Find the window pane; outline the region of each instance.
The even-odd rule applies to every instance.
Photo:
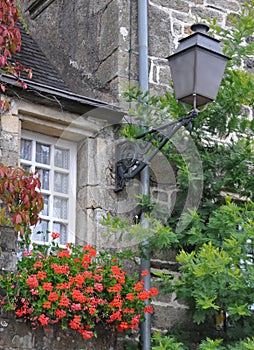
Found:
[[[40,168],[36,168],[36,172],[37,170],[40,176],[41,186],[41,188],[45,190],[49,190],[49,170],[44,169]]]
[[[58,242],[61,244],[65,245],[67,242],[67,225],[66,225],[59,223],[54,222],[53,225],[53,232],[56,232],[60,234],[60,237]]]
[[[42,220],[40,224],[39,222],[34,228],[32,235],[32,239],[33,241],[37,241],[45,243],[48,242],[48,221]]]
[[[43,197],[44,205],[43,209],[41,213],[43,214],[41,215],[47,215],[48,217],[49,213],[49,196],[45,195]]]
[[[29,172],[33,171],[32,170],[31,166],[27,165],[21,163],[21,168]]]
[[[50,146],[43,144],[39,143],[36,143],[36,162],[44,164],[50,164]]]
[[[32,157],[32,141],[30,140],[21,139],[21,159],[26,160],[27,160],[31,161]]]
[[[67,214],[68,200],[63,198],[55,197],[54,196],[53,213],[54,217],[61,219],[67,219]]]
[[[69,169],[69,150],[61,149],[56,147],[55,150],[54,158],[54,162],[55,166],[65,169]]]
[[[55,172],[54,175],[54,190],[57,192],[68,194],[68,176],[67,174],[63,174],[58,172]]]

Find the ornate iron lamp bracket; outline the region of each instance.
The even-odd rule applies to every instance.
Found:
[[[136,137],[136,142],[125,140],[119,143],[116,148],[116,169],[115,184],[116,182],[115,192],[118,192],[124,189],[127,180],[135,177],[139,173],[148,165],[154,157],[166,144],[182,126],[187,126],[191,131],[192,125],[191,120],[198,115],[199,110],[195,109],[186,116],[176,121],[171,122],[157,128],[153,128],[144,132]]]

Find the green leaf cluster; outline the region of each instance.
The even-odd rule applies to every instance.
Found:
[[[223,346],[223,339],[213,339],[207,338],[200,343],[200,345],[195,349],[200,350],[254,350],[254,338],[248,338],[244,340],[238,342],[232,345],[232,344],[227,345]],[[152,346],[152,350],[186,350],[187,348],[182,342],[178,342],[174,337],[168,336],[162,336],[159,332],[153,336],[154,345]]]
[[[254,349],[253,339],[254,315],[253,311],[254,297],[254,266],[253,262],[254,244],[254,123],[253,115],[254,99],[254,74],[248,67],[248,62],[254,58],[253,30],[254,26],[254,0],[241,2],[239,14],[231,14],[228,18],[230,24],[226,29],[219,26],[215,20],[210,22],[213,34],[221,41],[224,53],[230,57],[218,94],[216,101],[212,103],[193,120],[192,138],[195,143],[203,168],[203,196],[199,207],[191,210],[181,218],[186,227],[181,233],[175,234],[179,218],[187,198],[190,182],[195,175],[190,172],[188,160],[181,155],[171,141],[161,150],[174,169],[178,187],[176,204],[170,218],[164,213],[164,222],[159,215],[154,215],[156,206],[147,198],[141,198],[141,208],[147,212],[156,242],[150,241],[152,249],[169,249],[173,247],[180,252],[177,257],[181,273],[178,279],[168,275],[157,274],[163,289],[168,292],[174,292],[177,299],[188,303],[190,320],[188,327],[195,330],[191,335],[185,328],[170,331],[176,338],[156,336],[153,349],[184,349],[182,338],[188,349],[193,341],[196,350],[213,350]],[[188,113],[189,109],[176,102],[171,86],[164,96],[155,97],[139,91],[134,86],[126,95],[132,106],[130,114],[137,123],[127,124],[122,134],[129,138],[135,138],[144,127],[153,128],[184,116]]]

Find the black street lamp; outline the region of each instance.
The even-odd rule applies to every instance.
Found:
[[[115,191],[118,192],[124,188],[126,180],[133,178],[144,169],[162,148],[174,135],[181,126],[185,126],[190,124],[192,119],[197,116],[199,112],[198,107],[208,103],[213,102],[216,98],[228,59],[223,53],[218,40],[211,37],[206,34],[209,29],[209,25],[199,23],[191,25],[191,28],[195,33],[179,41],[179,45],[174,54],[168,57],[175,93],[176,99],[184,103],[192,105],[193,108],[188,115],[178,120],[156,128],[153,128],[137,136],[136,139],[146,141],[146,146],[126,140],[117,145],[116,154],[116,186]],[[152,144],[152,140],[156,140],[157,148],[151,152]]]
[[[176,99],[180,101],[191,105],[195,108],[202,105],[206,104],[215,100],[217,95],[228,59],[228,57],[224,55],[218,40],[211,37],[206,34],[209,30],[209,26],[205,24],[200,23],[198,24],[193,24],[191,27],[193,34],[179,41],[179,45],[174,54],[168,57],[174,88]]]

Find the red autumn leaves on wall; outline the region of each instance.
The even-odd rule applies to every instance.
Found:
[[[0,213],[0,225],[7,225],[14,224],[14,230],[22,236],[27,233],[30,234],[30,226],[35,225],[39,220],[39,214],[43,208],[43,198],[40,192],[41,184],[38,174],[28,172],[23,169],[10,166],[5,166],[0,163],[0,199],[2,203]]]
[[[17,25],[19,18],[19,10],[17,5],[18,1],[12,0],[0,0],[0,68],[3,73],[8,74],[17,78],[17,84],[22,86],[23,88],[27,88],[27,85],[22,80],[20,76],[23,71],[27,76],[30,80],[32,77],[32,73],[31,69],[24,66],[19,62],[13,62],[12,57],[15,53],[21,51],[22,40],[21,36],[20,29]],[[7,99],[3,100],[0,100],[0,108],[2,112],[9,108]],[[6,88],[4,83],[0,81],[0,88],[4,93]]]

